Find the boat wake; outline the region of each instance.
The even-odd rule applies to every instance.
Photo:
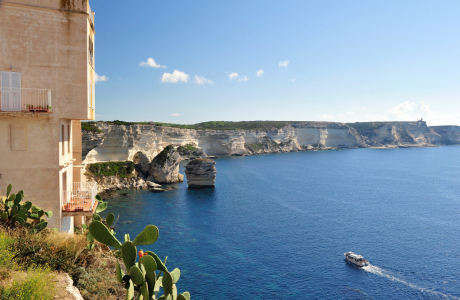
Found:
[[[455,296],[444,294],[440,292],[435,291],[431,289],[423,288],[399,278],[392,275],[389,272],[382,269],[376,266],[372,265],[371,265],[366,266],[361,268],[366,271],[386,278],[394,282],[402,283],[403,284],[410,287],[423,293],[428,293],[434,296],[440,297],[446,299],[460,299],[460,298]]]

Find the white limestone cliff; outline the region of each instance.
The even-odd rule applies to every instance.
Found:
[[[413,122],[357,123],[349,124],[326,122],[311,122],[291,123],[281,128],[276,128],[265,130],[202,130],[174,128],[166,126],[144,125],[109,125],[105,123],[98,123],[94,124],[104,133],[99,135],[83,132],[83,147],[88,153],[84,159],[84,163],[133,160],[134,155],[139,152],[143,153],[150,161],[167,146],[171,144],[177,146],[192,144],[201,148],[207,155],[243,155],[337,148],[378,147],[399,147],[430,146],[434,144],[460,144],[460,126],[447,126],[431,129],[423,121]],[[352,124],[367,124],[360,127]]]
[[[136,152],[142,152],[151,160],[168,145],[172,144],[176,146],[194,144],[201,148],[207,155],[247,155],[259,152],[250,150],[250,144],[266,144],[267,138],[281,146],[274,147],[270,150],[263,153],[276,152],[285,152],[303,150],[302,146],[322,144],[327,147],[355,147],[362,146],[362,141],[354,129],[342,124],[332,123],[311,122],[309,123],[293,123],[279,129],[261,130],[204,130],[182,129],[163,126],[147,125],[108,125],[104,123],[97,123],[96,126],[103,131],[104,138],[99,144],[94,143],[85,146],[88,151],[83,163],[92,163],[106,161],[113,161],[132,160]],[[89,151],[91,145],[96,146]],[[88,134],[83,132],[84,136]]]

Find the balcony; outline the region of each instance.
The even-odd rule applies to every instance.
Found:
[[[74,182],[72,191],[62,191],[62,195],[63,199],[62,204],[62,217],[75,216],[92,216],[96,208],[98,203],[95,198],[97,194],[97,183],[91,182]]]
[[[51,96],[51,90],[43,89],[15,88],[7,87],[0,87],[0,111],[2,115],[9,115],[14,116],[16,112],[29,113],[38,113],[47,114],[52,113]]]

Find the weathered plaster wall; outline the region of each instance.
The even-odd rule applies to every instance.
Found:
[[[67,126],[72,124],[70,120],[89,119],[95,114],[88,106],[88,78],[90,73],[87,59],[89,27],[88,15],[89,7],[87,0],[2,0],[0,7],[0,71],[13,72],[20,72],[22,76],[21,84],[22,88],[41,89],[51,89],[52,114],[13,113],[9,114],[0,112],[0,171],[1,177],[0,188],[4,188],[11,182],[15,191],[22,189],[27,199],[46,210],[52,210],[54,216],[50,221],[49,227],[66,228],[73,230],[71,218],[61,219],[61,207],[62,173],[67,172],[67,186],[73,183],[73,155],[72,143],[64,142],[64,154],[62,154],[62,141],[61,126],[65,125],[65,140],[69,139]],[[25,126],[27,150],[11,151],[11,126]],[[70,126],[71,136],[73,130]]]

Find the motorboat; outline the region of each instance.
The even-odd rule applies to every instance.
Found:
[[[349,253],[344,253],[346,261],[353,264],[354,265],[360,267],[368,266],[369,264],[368,260],[364,259],[364,257],[360,255],[358,255],[352,252],[347,252]]]

